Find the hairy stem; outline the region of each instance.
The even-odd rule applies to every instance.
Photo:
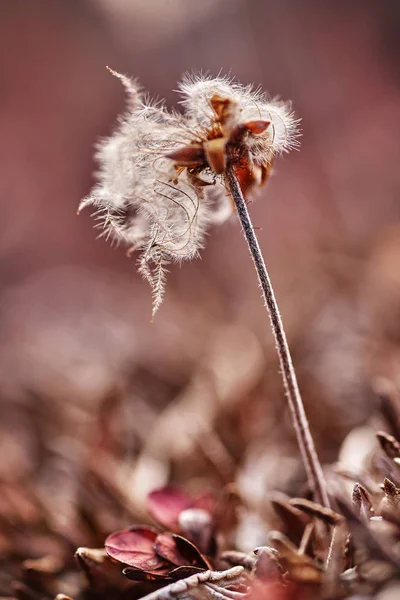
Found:
[[[311,489],[314,491],[315,497],[318,502],[328,508],[330,505],[325,481],[321,466],[318,458],[300,393],[294,368],[280,314],[278,306],[269,276],[257,238],[248,212],[246,203],[236,176],[232,168],[228,167],[225,173],[226,183],[236,207],[243,231],[259,280],[266,306],[268,310],[280,363],[284,386],[297,437],[298,443]]]

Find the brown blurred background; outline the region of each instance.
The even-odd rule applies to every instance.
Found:
[[[186,70],[231,74],[244,83],[253,82],[274,95],[290,100],[302,123],[301,149],[277,164],[274,177],[250,207],[278,296],[315,437],[324,461],[336,460],[339,447],[348,430],[373,415],[383,389],[395,395],[400,387],[400,241],[399,46],[400,5],[398,1],[222,0],[0,0],[0,183],[1,213],[0,260],[0,481],[15,493],[20,484],[47,505],[58,530],[75,519],[87,463],[93,470],[105,451],[111,463],[98,478],[114,476],[139,511],[146,491],[171,479],[190,483],[193,477],[206,477],[213,488],[235,476],[256,500],[270,489],[290,489],[299,478],[297,454],[283,397],[271,335],[250,259],[235,219],[211,233],[201,260],[171,269],[165,302],[154,324],[150,324],[151,302],[149,287],[137,274],[134,260],[97,238],[89,212],[76,216],[78,201],[89,191],[92,179],[94,142],[110,132],[124,104],[122,88],[104,66],[138,77],[145,90],[176,105],[176,83]],[[71,537],[79,546],[94,542],[81,526]],[[123,521],[121,514],[105,521],[104,534]],[[13,499],[0,513],[22,514]]]

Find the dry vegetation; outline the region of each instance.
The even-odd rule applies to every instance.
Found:
[[[2,215],[5,225],[0,241],[0,597],[9,600],[135,600],[150,594],[151,600],[397,600],[400,596],[400,241],[398,221],[398,144],[394,129],[398,113],[398,82],[393,74],[399,47],[393,34],[396,10],[391,1],[314,3],[209,0],[191,9],[185,0],[154,1],[155,13],[147,0],[126,1],[75,2],[4,0],[0,9],[0,47],[4,61],[1,125]],[[304,404],[321,462],[329,499],[318,499],[300,455],[271,334],[236,218],[207,237],[211,204],[188,258],[207,242],[202,261],[171,270],[167,298],[154,323],[149,323],[149,295],[122,252],[95,241],[89,216],[75,217],[75,204],[89,190],[92,142],[100,133],[109,135],[122,101],[115,80],[102,72],[106,63],[139,75],[148,88],[168,93],[176,76],[204,58],[213,73],[222,65],[293,98],[305,134],[302,152],[290,156],[250,209],[273,276]],[[216,180],[205,167],[224,170],[220,150],[208,146],[232,134],[216,108],[218,134],[188,136],[187,123],[154,108],[155,122],[171,125],[191,143],[190,165],[180,143],[168,148],[168,131],[161,154],[181,183],[194,185],[194,196],[181,202],[195,213],[208,194],[200,184]],[[130,230],[136,212],[110,212],[106,202],[106,224],[122,238],[146,232],[138,241],[153,250],[155,219],[149,214]],[[244,189],[267,178],[273,152],[254,179],[243,154],[237,175]],[[246,118],[246,135],[259,135],[269,119]],[[159,253],[150,257],[149,283],[155,288]],[[165,265],[174,260],[175,247],[162,236]],[[178,237],[189,230],[178,221]],[[226,201],[223,177],[218,182]]]

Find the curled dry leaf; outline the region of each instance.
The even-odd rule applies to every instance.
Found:
[[[281,527],[278,528],[296,545],[300,544],[302,539],[305,527],[310,521],[309,516],[304,512],[300,510],[287,501],[285,501],[278,499],[273,499],[271,502],[272,507],[279,518],[281,522]]]
[[[161,557],[178,567],[183,566],[193,566],[204,569],[209,569],[210,565],[193,544],[181,536],[160,533],[157,537],[154,546],[155,552]]]
[[[331,509],[324,507],[317,503],[310,501],[306,499],[299,498],[295,498],[290,500],[290,504],[294,507],[313,517],[317,518],[331,525],[336,525],[343,520],[342,516]]]
[[[176,542],[171,535],[162,533],[157,536],[154,546],[154,551],[162,558],[171,563],[178,566],[183,566],[188,563],[178,550]]]
[[[364,550],[368,549],[368,554],[371,559],[387,562],[400,568],[400,562],[399,558],[393,551],[393,535],[397,530],[397,526],[387,521],[381,517],[373,516],[367,523],[349,507],[347,503],[338,498],[336,499],[341,512],[345,518],[353,541],[356,547]],[[385,540],[390,540],[390,543],[385,543]]]
[[[230,588],[234,585],[243,588],[242,576],[243,572],[243,567],[238,566],[224,571],[211,571],[209,570],[194,574],[186,578],[172,583],[145,596],[143,600],[171,600],[171,598],[190,600],[201,598],[206,600],[211,599],[226,600],[238,600],[245,597],[246,588],[242,591],[233,592]]]
[[[298,548],[292,544],[288,538],[279,532],[271,532],[269,538],[278,552],[280,563],[287,573],[288,578],[292,581],[299,583],[310,584],[321,584],[323,580],[324,570],[314,559],[307,555],[299,552]]]
[[[255,576],[259,579],[266,581],[277,581],[283,584],[283,570],[279,560],[279,554],[276,549],[265,546],[257,548],[254,551],[256,559],[253,571]]]
[[[210,568],[210,565],[207,560],[199,551],[194,544],[187,540],[181,536],[177,535],[172,535],[179,553],[186,559],[189,564],[200,567],[205,568]]]

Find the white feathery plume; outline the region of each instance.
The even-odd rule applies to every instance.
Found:
[[[153,316],[158,309],[164,297],[167,264],[195,258],[203,245],[209,224],[219,223],[233,212],[233,205],[224,185],[224,168],[228,147],[244,191],[266,180],[274,157],[296,145],[297,124],[288,105],[281,102],[267,101],[263,94],[225,78],[194,77],[186,76],[179,87],[184,114],[167,111],[163,104],[149,102],[142,93],[136,81],[109,69],[124,84],[128,97],[127,109],[113,134],[98,144],[96,158],[99,166],[97,181],[88,197],[81,201],[79,210],[91,204],[96,208],[94,215],[102,236],[128,245],[130,252],[140,250],[139,271],[151,285],[153,296]]]

